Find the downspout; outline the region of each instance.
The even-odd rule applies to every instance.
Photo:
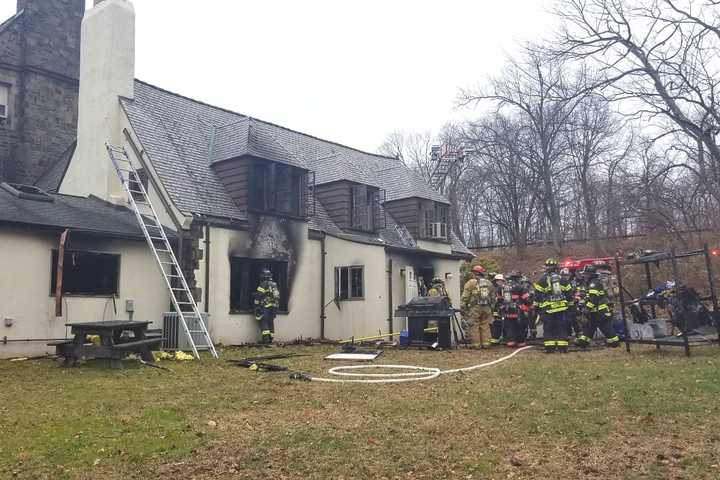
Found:
[[[321,253],[321,266],[320,291],[320,338],[325,340],[325,332],[326,310],[325,294],[326,272],[326,255],[327,255],[325,239],[325,235],[323,234],[320,239]]]
[[[391,258],[388,261],[387,275],[388,283],[388,333],[390,334],[394,333],[393,330],[393,286],[392,282],[393,262]]]
[[[209,225],[205,223],[204,253],[205,255],[205,280],[204,293],[205,297],[204,306],[204,310],[206,314],[209,314],[210,272],[210,229]]]

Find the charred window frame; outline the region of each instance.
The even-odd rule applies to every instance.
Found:
[[[62,289],[63,295],[110,297],[119,297],[120,258],[120,254],[114,254],[85,251],[66,251],[64,255],[62,283]],[[50,295],[54,297],[56,289],[58,258],[58,250],[52,250]]]
[[[312,212],[312,192],[314,185],[314,175],[303,169],[280,163],[260,160],[255,160],[250,164],[249,181],[249,209],[254,212],[302,218],[307,218]]]
[[[376,231],[386,226],[384,211],[381,206],[385,198],[385,191],[377,188],[359,184],[352,185],[351,198],[351,228],[363,231]]]
[[[273,276],[273,280],[277,283],[280,294],[279,312],[288,313],[289,296],[288,281],[288,263],[284,261],[238,257],[230,257],[230,313],[245,313],[250,312],[254,309],[253,294],[261,281],[260,274],[264,268],[269,269]]]
[[[342,300],[364,300],[364,266],[348,266],[346,267],[335,267],[335,299],[339,301]]]

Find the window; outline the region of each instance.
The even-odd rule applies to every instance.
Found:
[[[120,255],[82,251],[66,251],[64,255],[62,283],[62,290],[64,295],[111,296],[118,296],[119,290]],[[52,254],[50,295],[54,295],[56,290],[58,251],[53,249]]]
[[[260,275],[263,268],[268,268],[271,272],[280,292],[279,311],[288,311],[288,266],[287,262],[271,260],[230,257],[230,309],[234,312],[248,312],[254,310],[253,293],[261,282]]]
[[[352,300],[364,298],[364,266],[350,266],[348,267],[335,267],[335,296],[337,300]]]
[[[448,240],[448,206],[443,204],[433,202],[424,204],[421,213],[421,225],[423,229],[421,236],[426,239],[439,240]]]
[[[307,172],[302,169],[279,163],[263,161],[257,161],[251,163],[249,183],[249,207],[252,211],[299,217],[307,216],[308,193],[309,189]]]
[[[9,114],[9,90],[10,90],[9,86],[4,84],[0,84],[0,120],[8,118]]]
[[[364,185],[353,185],[352,189],[351,206],[351,228],[366,231],[374,231],[385,227],[385,220],[384,213],[381,208],[381,204],[384,198],[384,191]]]

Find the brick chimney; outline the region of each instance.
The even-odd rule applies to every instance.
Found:
[[[78,126],[78,140],[77,147],[61,189],[62,193],[81,195],[93,194],[108,201],[122,202],[121,186],[113,170],[105,148],[105,142],[119,146],[123,144],[122,121],[123,116],[118,97],[134,98],[135,20],[134,8],[129,0],[96,0],[94,7],[86,12],[82,24]]]

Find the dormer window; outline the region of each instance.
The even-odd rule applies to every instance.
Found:
[[[0,83],[0,122],[3,122],[7,120],[9,116],[10,87],[8,85]]]
[[[311,187],[310,182],[310,176],[307,171],[290,165],[256,159],[253,159],[250,165],[248,182],[249,188],[248,206],[250,211],[257,213],[264,213],[303,218],[309,215],[308,207],[309,203],[308,194]]]
[[[364,185],[353,185],[351,197],[351,228],[364,231],[375,231],[385,226],[385,218],[381,206],[384,191],[377,188]]]
[[[420,236],[424,239],[440,241],[447,241],[449,237],[449,227],[448,225],[449,209],[447,205],[436,202],[424,202],[421,207],[420,217]]]

